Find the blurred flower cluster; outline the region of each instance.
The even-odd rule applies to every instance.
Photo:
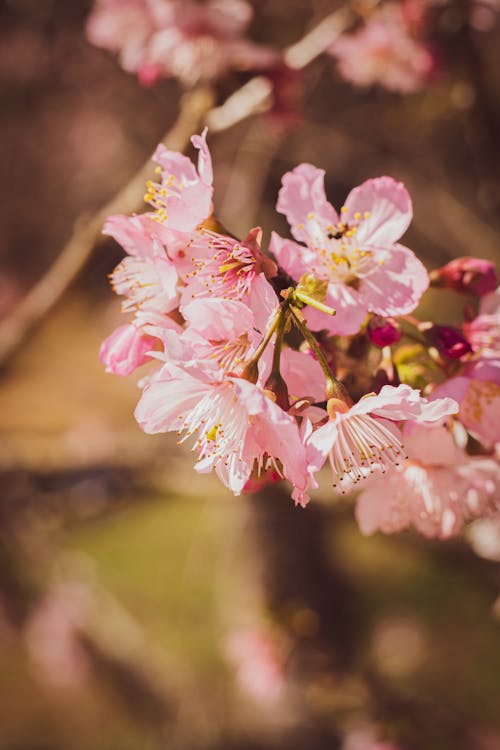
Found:
[[[243,37],[252,16],[252,7],[244,0],[210,0],[203,4],[190,0],[98,0],[88,22],[87,33],[89,40],[96,45],[120,54],[120,60],[124,69],[137,74],[144,85],[150,85],[163,77],[175,77],[188,86],[198,82],[212,80],[233,69],[245,70],[266,69],[276,61],[276,54],[270,49],[256,44]]]
[[[244,37],[254,12],[246,0],[111,0],[97,0],[87,23],[87,37],[91,43],[119,54],[122,68],[137,75],[142,84],[148,86],[165,77],[177,78],[184,86],[191,86],[201,81],[214,81],[232,70],[266,72],[272,81],[278,101],[286,84],[282,71],[291,71],[282,50],[258,44]],[[380,86],[390,91],[409,95],[435,81],[443,66],[443,53],[436,38],[439,33],[465,26],[477,31],[490,31],[496,24],[500,5],[498,0],[469,0],[458,5],[444,0],[409,0],[378,2],[371,0],[355,0],[336,12],[350,11],[349,22],[341,33],[333,26],[331,40],[327,38],[311,59],[324,52],[335,60],[337,74],[356,87]]]
[[[433,285],[472,295],[461,329],[420,320],[412,315],[430,281],[427,271],[411,250],[399,243],[412,218],[412,203],[405,186],[389,177],[370,179],[351,191],[339,212],[328,202],[324,189],[324,171],[305,163],[283,176],[276,209],[287,217],[294,240],[272,233],[267,253],[262,248],[262,232],[257,226],[241,241],[224,229],[213,215],[213,170],[205,132],[191,141],[199,153],[197,167],[185,156],[160,145],[155,154],[157,181],[148,181],[145,199],[151,210],[139,216],[111,216],[104,230],[121,244],[127,254],[110,279],[132,321],[118,328],[102,345],[101,359],[109,372],[126,376],[148,361],[155,364],[140,381],[142,392],[135,415],[145,433],[176,432],[180,443],[191,439],[197,472],[214,472],[236,495],[282,478],[292,483],[294,503],[306,506],[320,470],[328,461],[336,490],[350,493],[361,480],[366,480],[356,510],[362,531],[396,531],[412,523],[425,535],[446,537],[457,532],[468,519],[490,514],[495,508],[499,475],[494,456],[500,399],[498,380],[499,301],[496,271],[490,262],[463,258],[431,273]]]

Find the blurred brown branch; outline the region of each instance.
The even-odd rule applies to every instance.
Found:
[[[144,185],[151,172],[151,162],[149,158],[125,186],[108,202],[92,216],[78,218],[72,236],[48,271],[32,289],[11,316],[0,324],[0,365],[4,364],[12,352],[16,350],[34,325],[47,314],[74,280],[88,259],[101,236],[103,225],[109,214],[135,212],[140,206],[140,197],[144,191]],[[162,140],[173,150],[183,151],[189,142],[190,135],[195,132],[207,111],[213,104],[212,92],[204,87],[185,94],[182,100],[178,119]]]
[[[20,345],[31,330],[52,308],[75,279],[89,258],[101,235],[102,227],[109,215],[116,213],[129,213],[138,210],[146,179],[150,176],[151,164],[149,158],[122,190],[92,216],[82,217],[77,221],[71,238],[47,272],[28,294],[12,315],[0,324],[0,366],[6,363],[9,357]],[[220,132],[253,115],[268,110],[272,105],[272,82],[263,76],[256,76],[230,96],[222,106],[213,108],[213,92],[206,88],[198,88],[185,94],[181,102],[180,114],[175,124],[162,140],[171,150],[184,151],[189,142],[190,135],[198,129],[200,122],[206,122],[212,132]],[[301,39],[283,51],[283,58],[288,66],[298,70],[305,67],[323,52],[335,38],[343,32],[352,21],[352,12],[347,8],[340,8],[327,16]]]

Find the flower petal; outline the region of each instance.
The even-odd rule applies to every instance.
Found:
[[[277,205],[277,210],[285,215],[290,225],[293,236],[300,241],[308,242],[310,238],[307,228],[307,221],[311,214],[325,228],[338,222],[338,215],[332,205],[327,201],[324,188],[324,170],[319,169],[310,164],[304,163],[284,175],[282,179],[282,187],[279,193]]]
[[[349,224],[357,222],[356,215],[361,214],[356,237],[359,244],[390,246],[400,238],[408,228],[412,218],[412,206],[411,199],[404,185],[387,176],[369,179],[351,191],[346,201],[347,212],[343,214],[343,219]]]
[[[422,295],[429,286],[429,277],[427,271],[423,265],[416,257],[413,252],[401,245],[395,245],[388,251],[377,250],[375,258],[378,262],[373,271],[361,279],[359,291],[370,311],[384,316],[408,314],[415,309]]]

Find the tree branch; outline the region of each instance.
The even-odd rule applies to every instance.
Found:
[[[0,323],[0,367],[5,364],[11,354],[17,350],[33,327],[51,310],[77,276],[91,255],[101,236],[102,227],[109,215],[116,213],[130,213],[138,210],[141,204],[139,198],[144,193],[144,185],[152,170],[150,158],[113,198],[94,214],[89,217],[82,216],[76,222],[72,236],[48,271],[34,286],[10,317]],[[197,130],[201,122],[205,122],[213,133],[220,132],[255,114],[268,110],[272,105],[272,82],[264,76],[256,76],[231,95],[222,106],[213,108],[213,93],[208,88],[199,88],[185,94],[182,99],[179,117],[173,127],[162,140],[171,150],[182,151],[187,147],[190,135]],[[352,22],[352,12],[344,7],[331,13],[296,43],[284,50],[283,58],[287,64],[295,69],[304,68],[324,51]]]

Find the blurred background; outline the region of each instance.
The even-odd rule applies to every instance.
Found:
[[[105,278],[123,255],[116,243],[102,240],[85,263],[76,280],[2,365],[0,390],[0,750],[282,750],[500,750],[499,570],[494,549],[481,556],[464,539],[434,543],[411,533],[363,538],[353,520],[353,500],[336,498],[325,483],[307,510],[294,509],[285,490],[273,487],[254,496],[233,497],[213,478],[194,474],[189,450],[178,450],[173,436],[144,436],[132,417],[139,392],[134,380],[106,375],[98,360],[99,343],[121,322],[118,302]],[[405,182],[414,200],[415,220],[404,242],[432,269],[461,254],[498,260],[500,217],[500,24],[470,24],[471,2],[444,2],[431,36],[437,59],[435,75],[416,94],[402,95],[377,86],[361,90],[340,77],[330,56],[319,57],[294,83],[301,94],[271,116],[254,116],[209,139],[216,170],[215,214],[239,237],[255,224],[287,234],[285,220],[273,211],[282,174],[303,160],[327,169],[327,195],[338,206],[351,188],[366,178],[386,173]],[[30,289],[54,263],[77,225],[112,198],[151,154],[177,117],[181,90],[172,78],[145,89],[109,55],[84,39],[90,0],[1,0],[0,5],[0,169],[3,173],[0,207],[0,317],[8,321]],[[255,0],[251,38],[283,49],[339,4],[325,0]],[[442,323],[456,322],[463,303],[451,293],[431,291],[423,311]],[[214,92],[218,102],[247,78],[236,73]]]

